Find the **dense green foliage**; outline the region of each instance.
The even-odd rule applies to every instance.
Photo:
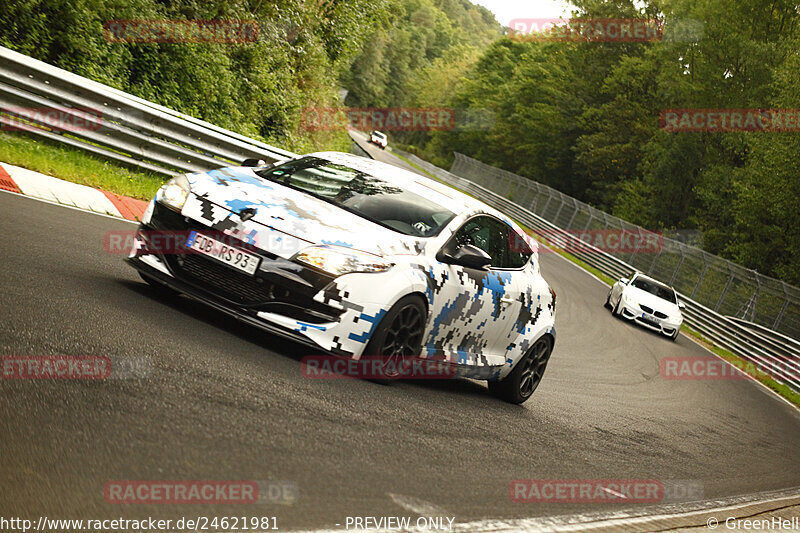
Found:
[[[308,132],[301,125],[302,110],[308,107],[339,105],[338,76],[347,69],[368,35],[386,14],[389,0],[273,0],[265,2],[258,0],[0,0],[0,44],[68,70],[247,135],[258,137],[290,149],[301,151],[321,146],[348,147],[345,132]],[[217,43],[131,43],[109,42],[103,30],[104,22],[119,20],[205,20],[256,21],[260,30],[257,41],[233,44]]]
[[[542,182],[631,221],[653,229],[699,229],[703,246],[709,251],[796,284],[800,282],[800,133],[753,133],[667,132],[659,127],[659,113],[665,108],[800,108],[800,31],[797,4],[786,0],[651,0],[646,2],[578,0],[575,17],[657,18],[664,21],[664,39],[647,43],[575,42],[519,42],[506,37],[493,42],[456,86],[446,103],[456,108],[488,109],[496,119],[488,131],[457,131],[404,137],[425,157],[447,166],[454,150]]]
[[[502,35],[502,29],[488,10],[470,3],[466,0],[393,0],[390,5],[389,16],[383,24],[377,25],[365,44],[364,49],[341,79],[344,87],[349,91],[346,101],[349,106],[366,107],[433,106],[441,105],[450,94],[468,67],[472,65],[484,48]]]

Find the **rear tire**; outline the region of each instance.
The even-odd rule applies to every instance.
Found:
[[[501,380],[489,381],[489,391],[496,397],[511,404],[521,404],[528,400],[538,387],[543,376],[552,351],[552,343],[546,335],[539,339],[516,365],[508,376]]]

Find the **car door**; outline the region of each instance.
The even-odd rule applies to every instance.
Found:
[[[487,364],[494,365],[503,363],[508,334],[518,315],[520,307],[519,286],[520,270],[508,268],[511,251],[509,245],[509,226],[498,219],[487,215],[478,215],[464,222],[443,247],[442,252],[452,255],[461,246],[471,244],[480,248],[492,257],[492,266],[487,270],[479,270],[451,264],[447,264],[450,296],[445,304],[434,310],[434,340],[438,348],[450,354],[463,364]]]

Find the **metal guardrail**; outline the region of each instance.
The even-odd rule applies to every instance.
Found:
[[[800,344],[790,340],[784,340],[779,336],[754,331],[744,326],[739,321],[724,316],[678,292],[680,300],[685,304],[684,319],[688,325],[718,345],[757,365],[779,382],[784,383],[800,393]],[[435,166],[416,156],[396,149],[401,155],[446,183],[470,194],[510,216],[539,234],[549,238],[555,235],[569,243],[570,253],[582,261],[614,279],[625,277],[637,270],[634,266],[580,240],[576,235],[561,228],[512,201],[470,180]]]
[[[8,130],[20,130],[77,148],[116,162],[168,176],[183,172],[199,171],[237,164],[248,158],[263,159],[270,162],[291,157],[295,154],[236,133],[47,64],[0,46],[0,128]],[[59,117],[55,121],[47,119],[47,114]]]

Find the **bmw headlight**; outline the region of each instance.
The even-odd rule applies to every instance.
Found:
[[[180,212],[182,209],[188,197],[190,190],[190,184],[188,178],[184,175],[180,175],[171,179],[160,188],[156,194],[156,201],[173,210]]]
[[[330,246],[313,246],[303,250],[296,254],[295,259],[302,262],[320,269],[337,276],[355,272],[382,272],[391,268],[392,264],[385,261],[379,256],[363,252]]]

